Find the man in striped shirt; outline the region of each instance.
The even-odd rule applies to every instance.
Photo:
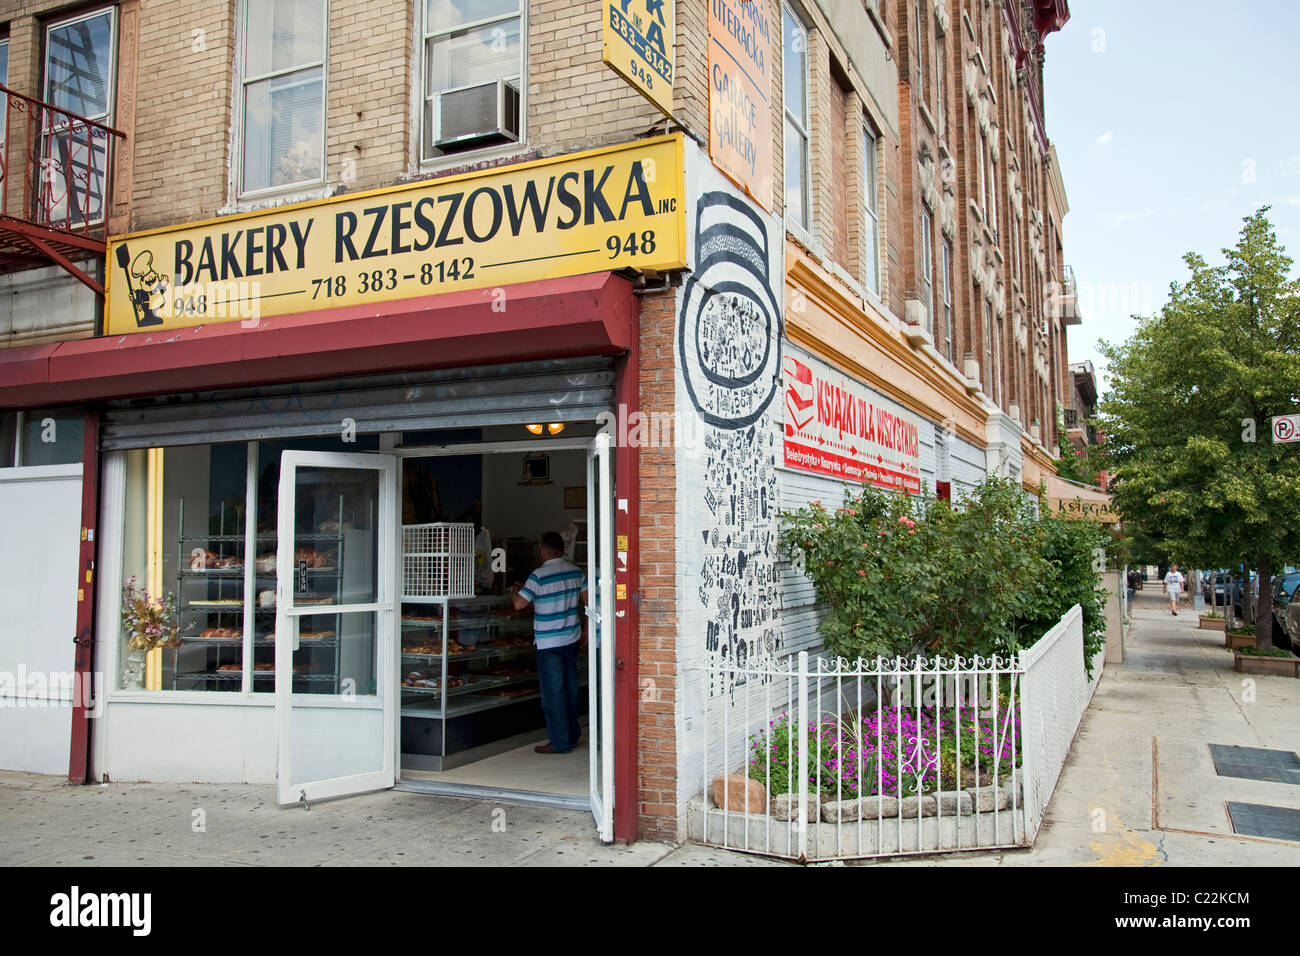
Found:
[[[579,642],[582,634],[581,609],[586,600],[586,581],[582,569],[564,559],[565,546],[561,534],[549,530],[541,537],[540,548],[543,564],[534,571],[523,586],[516,585],[511,588],[514,607],[520,610],[532,602],[534,611],[534,630],[541,701],[549,742],[534,748],[537,753],[569,753],[580,740],[579,708],[580,690],[576,665]]]

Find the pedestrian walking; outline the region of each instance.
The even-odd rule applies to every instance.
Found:
[[[1171,614],[1177,615],[1178,602],[1185,585],[1185,578],[1178,569],[1178,564],[1173,564],[1164,579],[1164,588],[1170,599]]]

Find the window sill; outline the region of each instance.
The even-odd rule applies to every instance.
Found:
[[[918,104],[918,109],[919,113],[931,132],[936,134],[937,130],[936,124],[925,103],[923,101]]]
[[[107,692],[105,699],[107,704],[122,703],[162,703],[209,704],[225,706],[257,706],[275,708],[276,696],[274,692],[246,694],[239,690],[212,692],[214,691],[112,690]]]
[[[216,215],[221,216],[260,211],[329,198],[336,194],[336,188],[324,183],[303,187],[295,187],[291,190],[263,191],[242,196],[218,210]]]
[[[532,155],[528,142],[518,141],[443,156],[435,159],[420,161],[414,174],[403,178],[403,181],[415,181],[448,173],[453,170],[466,172],[475,171],[490,165],[503,165],[502,161],[524,161],[537,157]]]
[[[868,5],[866,8],[868,15],[880,36],[887,50],[892,50],[894,43],[892,36],[890,32],[882,20],[878,11],[874,6]]]

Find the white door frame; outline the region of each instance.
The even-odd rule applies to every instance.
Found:
[[[613,842],[614,765],[614,652],[616,645],[616,621],[614,613],[614,497],[609,436],[602,432],[589,443],[587,457],[587,529],[587,616],[591,623],[588,658],[589,778],[591,808],[602,843]],[[600,632],[601,647],[599,655],[594,645],[597,628]],[[591,493],[594,487],[600,494]]]
[[[277,741],[277,802],[283,805],[370,792],[393,787],[395,780],[396,752],[391,743],[396,735],[399,692],[392,679],[398,670],[394,664],[396,615],[396,543],[392,535],[396,482],[396,456],[382,454],[318,452],[288,450],[281,453],[277,532],[277,598],[275,664],[275,686]],[[287,584],[293,580],[295,477],[298,467],[342,468],[379,471],[379,505],[375,520],[377,575],[376,602],[330,606],[331,611],[347,613],[372,613],[376,614],[377,674],[376,696],[373,702],[353,701],[341,704],[324,696],[292,693],[292,662],[298,617],[321,612],[318,604],[296,609],[292,603],[294,589]],[[383,710],[381,769],[322,780],[298,781],[291,780],[292,755],[291,746],[294,710],[337,708]]]
[[[507,441],[401,447],[391,446],[391,453],[400,459],[410,457],[446,457],[543,451],[581,451],[587,456],[588,524],[588,602],[584,612],[592,622],[591,639],[593,646],[596,625],[601,621],[609,622],[602,632],[602,643],[609,651],[601,655],[597,674],[595,646],[588,648],[589,787],[588,805],[593,815],[601,840],[608,843],[613,841],[614,743],[614,657],[616,617],[614,609],[614,540],[615,503],[610,436],[600,431],[596,436],[567,439]],[[472,796],[482,793],[499,799],[507,792],[500,788],[421,781],[410,786],[423,792]],[[603,575],[598,600],[595,586],[597,573]],[[400,535],[400,508],[393,524]],[[603,511],[598,522],[596,510],[598,496]],[[598,474],[600,496],[592,494]],[[601,542],[591,535],[605,528]],[[592,563],[600,557],[599,569]],[[400,738],[394,748],[400,753]],[[606,690],[597,696],[597,687]]]

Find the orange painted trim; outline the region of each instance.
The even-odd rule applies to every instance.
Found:
[[[786,331],[790,341],[854,376],[915,413],[938,424],[952,420],[954,432],[977,448],[986,449],[987,409],[968,392],[960,380],[940,362],[909,343],[873,305],[850,292],[794,242],[786,242],[787,277],[785,295]]]

